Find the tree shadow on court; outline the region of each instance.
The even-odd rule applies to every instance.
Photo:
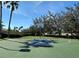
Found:
[[[32,51],[28,48],[20,48],[19,50],[15,49],[17,50],[8,48],[1,46],[0,47],[0,48],[6,50],[11,51],[15,51],[24,52],[28,52]]]
[[[22,46],[19,46],[19,50],[12,49],[1,46],[0,47],[1,48],[9,51],[13,51],[26,52],[30,52],[32,50],[30,50],[28,45],[26,44],[23,43],[25,42],[14,41],[14,40],[2,39],[4,40],[11,41],[9,42],[14,42],[22,44]]]

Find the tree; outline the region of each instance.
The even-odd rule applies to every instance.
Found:
[[[18,29],[18,27],[14,27],[14,29],[12,30],[17,31]]]
[[[16,31],[21,32],[21,29],[24,27],[22,26],[18,27],[14,27],[14,29],[12,30]]]
[[[43,26],[43,22],[42,17],[38,17],[40,18],[35,18],[33,22],[34,24],[33,23],[35,30],[36,28],[36,35],[38,31],[40,36],[41,34],[42,36],[43,30],[42,32]]]
[[[4,4],[7,5],[7,8],[11,9],[10,17],[9,21],[8,30],[8,38],[10,34],[10,26],[12,18],[13,11],[16,9],[18,9],[18,1],[5,1]]]
[[[2,25],[2,1],[0,1],[0,37],[1,37]]]
[[[77,14],[78,16],[78,12],[77,8],[79,8],[79,6],[75,6],[73,7],[66,7],[67,11],[65,15],[63,16],[65,16],[64,21],[65,19],[65,23],[64,24],[66,29],[65,29],[69,34],[70,32],[72,36],[75,32],[76,35],[76,31],[79,29],[77,29],[78,27],[77,23],[78,25],[78,18]]]

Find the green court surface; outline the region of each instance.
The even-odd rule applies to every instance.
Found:
[[[24,47],[22,46],[24,46],[26,45],[20,42],[28,42],[26,41],[31,40],[35,38],[40,38],[38,37],[32,36],[27,36],[25,37],[12,39],[8,38],[10,39],[0,39],[0,58],[78,58],[79,56],[79,40],[75,39],[70,39],[60,38],[46,37],[40,37],[41,38],[46,38],[52,40],[54,40],[58,43],[54,43],[54,46],[52,47],[36,47],[38,48],[34,47],[30,47],[29,49],[31,50],[28,52],[26,52],[18,51]]]

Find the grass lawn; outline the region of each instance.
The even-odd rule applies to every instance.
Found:
[[[56,40],[54,41],[58,42],[54,44],[54,47],[49,47],[51,48],[45,47],[37,47],[39,48],[32,47],[28,48],[32,50],[29,52],[20,52],[19,50],[23,48],[22,46],[26,46],[23,44],[19,42],[26,42],[27,40],[31,40],[35,38],[40,38],[38,37],[31,36],[27,36],[25,37],[13,39],[4,40],[0,39],[0,58],[61,58],[59,57],[63,58],[62,57],[66,58],[64,57],[68,58],[72,57],[70,58],[75,58],[79,57],[79,40],[73,39],[72,41],[70,38],[70,40],[62,38],[58,38],[48,37],[44,37],[42,38],[47,38],[52,40]]]

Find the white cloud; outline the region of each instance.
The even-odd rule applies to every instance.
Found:
[[[36,7],[37,7],[43,3],[43,1],[36,1],[35,3]]]
[[[38,7],[44,2],[42,1],[36,1],[35,3],[34,1],[35,7],[33,10],[34,13],[38,13],[37,7]]]
[[[19,14],[25,16],[25,17],[29,15],[28,14],[24,12],[19,9],[15,10],[17,11],[14,11],[15,14]],[[3,5],[3,9],[4,9],[9,12],[10,12],[10,9],[7,9],[6,6]]]
[[[29,15],[28,14],[18,9],[17,10],[13,12],[16,14],[19,14],[25,16],[25,17]]]
[[[44,2],[42,1],[30,1],[30,3],[33,3],[34,7],[32,11],[35,13],[38,13],[37,7],[39,7],[39,5],[42,5],[40,4]],[[15,14],[19,14],[25,16],[25,17],[29,17],[29,16],[28,12],[23,12],[25,11],[20,10],[20,8],[15,11],[14,12]],[[10,11],[10,9],[7,9],[6,6],[3,5],[3,7],[6,11]]]

